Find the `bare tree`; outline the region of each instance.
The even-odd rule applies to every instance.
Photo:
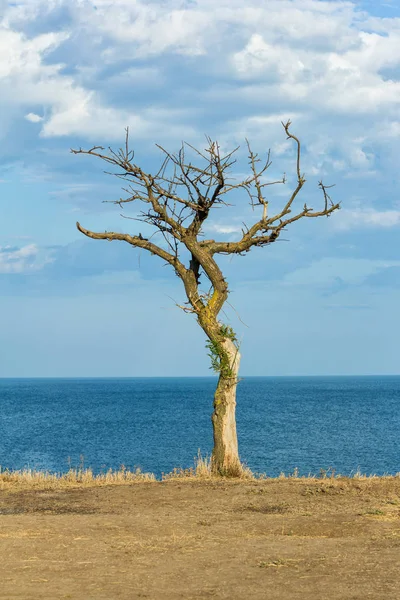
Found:
[[[176,155],[159,146],[164,158],[159,171],[154,175],[147,173],[134,162],[134,152],[129,149],[129,138],[127,129],[125,146],[117,151],[96,146],[88,150],[70,150],[75,154],[86,154],[97,157],[119,170],[113,174],[124,180],[127,197],[114,201],[121,207],[130,202],[141,203],[141,212],[134,218],[151,226],[153,233],[149,240],[143,236],[112,232],[96,233],[77,224],[77,229],[89,238],[107,240],[120,240],[158,256],[172,266],[185,288],[187,303],[180,307],[186,312],[193,313],[207,337],[213,367],[220,375],[215,393],[212,419],[214,439],[212,467],[214,473],[233,476],[240,474],[242,469],[238,451],[235,411],[240,356],[238,341],[232,328],[221,323],[219,315],[229,293],[227,282],[216,260],[217,255],[243,254],[256,246],[266,246],[276,241],[287,226],[303,218],[327,216],[339,208],[339,204],[334,204],[327,192],[329,187],[319,182],[322,193],[322,208],[318,212],[304,204],[303,209],[293,212],[294,202],[306,180],[300,169],[301,146],[298,138],[290,132],[291,121],[282,124],[287,135],[296,145],[296,185],[283,207],[274,214],[269,212],[269,202],[264,194],[268,186],[286,182],[285,175],[280,181],[265,181],[265,175],[271,164],[269,150],[264,163],[247,143],[250,175],[238,183],[227,177],[235,161],[234,155],[238,148],[222,156],[219,144],[207,137],[207,148],[202,152],[184,142]],[[253,209],[259,207],[261,214],[249,228],[245,225],[237,242],[202,240],[204,223],[216,207],[226,205],[225,196],[234,190],[242,190],[248,194]],[[208,280],[209,290],[205,292],[200,290],[200,274]],[[164,238],[160,245],[151,241],[155,232]],[[187,156],[196,156],[195,165]]]

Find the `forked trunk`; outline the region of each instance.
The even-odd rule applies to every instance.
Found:
[[[227,338],[220,342],[223,350],[223,356],[220,357],[222,366],[217,387],[214,398],[214,411],[212,417],[214,440],[214,446],[212,456],[212,469],[215,474],[226,476],[239,476],[243,470],[239,459],[235,412],[236,408],[236,392],[240,359],[240,354],[237,348],[231,339]]]

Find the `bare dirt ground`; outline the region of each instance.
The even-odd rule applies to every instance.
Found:
[[[140,483],[109,486],[56,488],[44,485],[36,487],[13,484],[0,489],[0,598],[31,600],[52,599],[129,599],[144,598],[155,600],[222,598],[226,599],[279,600],[310,599],[349,600],[362,599],[387,600],[400,598],[400,478],[366,479],[280,479],[261,481],[190,480]]]

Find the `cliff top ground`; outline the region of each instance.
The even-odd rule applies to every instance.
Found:
[[[398,599],[400,587],[400,477],[354,478],[239,480],[200,480],[193,478],[135,482],[116,485],[57,485],[51,482],[0,481],[0,598],[31,600],[69,598],[74,600],[147,598],[151,600],[199,599],[307,600]]]

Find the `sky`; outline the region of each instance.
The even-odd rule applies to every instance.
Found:
[[[292,120],[292,130],[302,142],[302,168],[307,181],[296,203],[317,208],[322,203],[317,183],[322,179],[342,209],[329,217],[292,224],[276,243],[242,256],[220,260],[230,288],[229,304],[220,318],[235,328],[241,343],[243,376],[400,374],[400,179],[400,5],[398,0],[349,2],[316,0],[108,0],[33,0],[0,2],[0,377],[211,376],[204,335],[193,318],[176,307],[185,301],[183,286],[168,265],[123,243],[85,239],[75,228],[76,220],[93,231],[147,232],[142,225],[120,216],[121,209],[110,202],[123,196],[120,180],[104,173],[105,165],[90,156],[72,154],[69,149],[97,145],[120,147],[128,125],[136,162],[149,172],[156,170],[162,158],[157,143],[174,152],[185,141],[204,149],[206,135],[217,140],[225,151],[240,145],[232,177],[247,176],[245,137],[262,157],[271,149],[270,181],[287,175],[286,185],[269,187],[269,205],[278,208],[286,202],[295,182],[295,149],[285,135],[280,121]],[[225,241],[238,239],[243,222],[250,225],[256,216],[249,207],[247,196],[232,196],[232,207],[215,211],[206,228],[206,236]],[[139,208],[130,207],[124,215],[135,216]]]

